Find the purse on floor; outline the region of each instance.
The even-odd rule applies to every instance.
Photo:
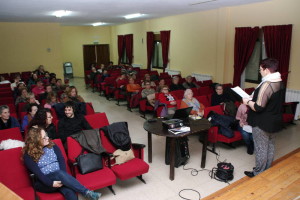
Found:
[[[81,153],[76,159],[78,168],[81,174],[85,174],[93,172],[99,170],[103,168],[102,161],[102,156],[97,154],[91,153],[84,154],[84,150],[83,147]]]

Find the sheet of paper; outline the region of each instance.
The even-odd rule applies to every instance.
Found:
[[[238,86],[237,86],[233,88],[230,88],[240,96],[243,98],[250,98],[250,96],[243,90]]]
[[[248,125],[245,125],[241,128],[243,128],[243,130],[249,133],[252,133],[252,126]]]
[[[170,132],[174,134],[176,134],[188,132],[190,131],[190,127],[184,126],[176,128],[172,129],[169,129]]]

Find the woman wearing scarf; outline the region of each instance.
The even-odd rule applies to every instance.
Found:
[[[186,89],[185,91],[183,100],[181,102],[180,108],[182,108],[193,107],[190,114],[196,116],[201,116],[201,118],[204,114],[204,110],[205,106],[199,102],[196,98],[193,97],[193,93],[191,89]]]
[[[285,92],[280,73],[275,71],[279,70],[278,69],[278,62],[276,59],[268,58],[261,61],[260,68],[260,73],[262,77],[262,81],[257,87],[253,93],[253,98],[251,99],[243,98],[243,103],[250,107],[247,120],[248,124],[252,126],[252,131],[254,143],[256,164],[255,168],[251,171],[244,171],[245,175],[251,177],[255,176],[269,168],[270,168],[274,158],[275,148],[275,135],[274,133],[279,131],[283,128],[282,115],[281,109],[284,102]]]

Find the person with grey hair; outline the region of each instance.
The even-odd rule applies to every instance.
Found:
[[[211,106],[221,105],[228,101],[228,98],[226,94],[224,93],[222,84],[216,84],[215,87],[215,91],[212,95],[211,102]]]
[[[0,130],[12,128],[16,127],[20,128],[20,125],[17,119],[11,116],[10,115],[10,111],[8,106],[6,105],[1,105],[0,108]]]
[[[185,82],[182,84],[185,89],[197,88],[201,87],[198,85],[194,82],[192,82],[193,78],[192,80],[192,75],[191,77],[190,75],[186,77],[186,82]]]
[[[205,106],[199,102],[196,98],[193,97],[193,91],[190,89],[186,89],[184,93],[184,97],[181,102],[180,108],[183,109],[181,108],[193,107],[190,114],[196,116],[201,116],[201,118],[204,114],[204,110]]]

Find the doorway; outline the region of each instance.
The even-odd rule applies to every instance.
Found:
[[[89,70],[90,70],[90,68],[91,64],[95,63],[98,66],[100,66],[100,64],[108,65],[110,60],[109,48],[109,44],[98,44],[96,45],[83,45],[83,51],[84,67],[84,71]]]

